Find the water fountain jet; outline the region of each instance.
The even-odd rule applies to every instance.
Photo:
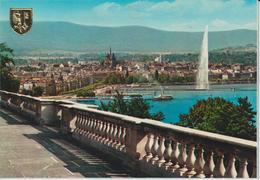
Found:
[[[205,31],[203,37],[203,38],[200,55],[199,58],[199,64],[197,76],[196,81],[196,89],[200,89],[203,90],[209,89],[208,72],[208,26],[206,26]]]

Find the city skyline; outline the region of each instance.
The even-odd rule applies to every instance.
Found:
[[[256,29],[256,0],[220,0],[212,2],[209,4],[204,0],[189,1],[185,0],[160,1],[156,0],[135,1],[131,0],[123,1],[116,0],[112,1],[108,1],[102,0],[97,2],[92,0],[87,1],[77,0],[68,2],[68,0],[59,1],[59,0],[52,1],[48,0],[42,0],[38,1],[28,0],[26,6],[33,8],[33,21],[62,21],[85,25],[104,26],[114,27],[123,26],[131,26],[133,25],[144,26],[163,30],[174,31],[203,31],[205,25],[209,25],[209,31],[221,31],[237,29]],[[9,20],[9,9],[12,7],[25,7],[24,1],[14,0],[9,1],[5,0],[0,0],[0,21],[5,21]]]

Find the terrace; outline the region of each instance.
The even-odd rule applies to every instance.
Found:
[[[256,177],[256,142],[198,130],[168,124],[148,119],[142,119],[99,110],[93,105],[84,105],[68,101],[54,100],[46,100],[4,91],[0,91],[2,109],[0,115],[1,141],[0,150],[1,154],[0,177],[125,177],[224,177],[241,178]]]

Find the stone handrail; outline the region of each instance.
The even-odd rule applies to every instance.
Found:
[[[128,156],[132,157],[136,161],[138,161],[138,167],[149,174],[155,176],[159,174],[164,176],[205,177],[256,177],[256,142],[224,135],[197,130],[189,128],[172,125],[148,119],[142,119],[94,109],[76,107],[78,106],[63,105],[63,109],[64,115],[62,119],[66,122],[66,126],[70,128],[74,138],[85,144],[89,144],[103,148],[108,147],[110,151],[123,153],[122,158]]]
[[[58,116],[59,115],[60,105],[63,104],[68,104],[92,108],[96,108],[96,106],[94,105],[83,105],[75,102],[64,100],[53,100],[34,97],[28,95],[24,95],[0,90],[1,104],[1,106],[8,108],[16,112],[25,116],[31,120],[35,121],[36,123],[43,124],[51,125],[55,124],[59,120],[60,120]]]
[[[142,158],[145,160],[145,164],[149,164],[157,166],[177,176],[194,177],[202,178],[203,177],[242,177],[240,178],[256,177],[256,152],[257,142],[252,141],[209,132],[173,125],[166,125],[165,123],[147,120],[143,124],[146,133],[148,137],[145,148],[147,154]],[[250,163],[250,169],[248,172],[248,163]]]
[[[154,120],[137,118],[120,114],[98,110],[90,106],[69,101],[45,100],[38,98],[0,91],[1,99],[1,104],[5,104],[9,108],[18,108],[20,112],[22,111],[34,112],[34,116],[39,117],[47,123],[50,119],[60,121],[60,126],[61,132],[70,135],[81,143],[88,145],[111,156],[122,161],[131,168],[141,171],[151,176],[182,177],[239,177],[243,178],[256,177],[256,152],[257,142],[209,132],[168,124]],[[43,111],[46,105],[50,106],[48,113]],[[58,113],[60,117],[57,118]]]

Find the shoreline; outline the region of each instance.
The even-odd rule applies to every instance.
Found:
[[[125,94],[131,95],[132,94],[138,94],[138,92],[143,91],[144,91],[143,95],[148,94],[152,94],[155,92],[161,91],[161,87],[162,87],[164,92],[171,91],[222,91],[237,91],[235,90],[244,91],[256,91],[256,83],[249,83],[245,84],[212,84],[210,85],[210,89],[206,90],[199,90],[195,89],[195,85],[166,85],[158,86],[160,85],[154,86],[143,86],[141,85],[137,87],[130,87],[126,85],[109,85],[105,87],[113,87],[113,88],[123,92]],[[80,97],[76,97],[76,95],[59,95],[55,96],[42,96],[42,98],[47,99],[54,99],[56,100],[69,99],[73,100],[80,99]],[[96,97],[103,96],[112,96],[116,94],[114,93],[110,93],[112,94],[97,94]]]
[[[155,91],[161,91],[162,88],[164,92],[165,91],[169,91],[173,90],[180,91],[206,91],[225,90],[239,89],[247,90],[245,89],[251,86],[255,86],[254,90],[255,88],[256,90],[256,83],[248,83],[246,84],[210,84],[209,86],[210,88],[205,90],[197,89],[195,84],[189,85],[165,85],[149,86],[151,87],[145,86],[131,87],[124,86],[119,87],[118,86],[119,90],[124,90],[129,91],[134,90]]]

